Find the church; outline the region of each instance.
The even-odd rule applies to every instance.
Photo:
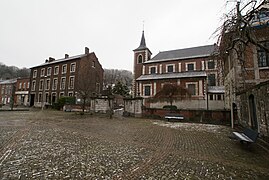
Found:
[[[134,54],[134,72],[133,93],[133,97],[144,97],[143,105],[150,108],[161,108],[167,104],[167,102],[162,102],[154,101],[154,103],[148,100],[153,98],[160,91],[165,84],[173,84],[179,86],[187,91],[191,96],[188,100],[174,100],[173,104],[177,106],[180,109],[204,109],[211,110],[224,109],[224,89],[221,71],[219,67],[221,66],[221,61],[218,60],[218,48],[216,44],[189,48],[172,50],[159,52],[158,54],[153,57],[151,51],[146,45],[145,35],[143,30],[139,47],[133,50]]]

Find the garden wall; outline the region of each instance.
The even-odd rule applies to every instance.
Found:
[[[175,113],[180,114],[184,116],[184,121],[191,122],[199,122],[206,123],[219,124],[223,124],[230,125],[230,111],[222,110],[178,110],[180,109],[170,111],[169,109],[146,108],[145,108],[143,111],[143,115],[144,117],[157,118],[163,119],[165,115],[171,113]]]

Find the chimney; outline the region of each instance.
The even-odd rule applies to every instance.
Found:
[[[49,58],[49,62],[51,62],[55,60],[54,58],[50,57]]]
[[[45,63],[48,63],[50,61],[47,59],[46,58]]]
[[[67,54],[65,54],[65,59],[69,58],[69,55]]]
[[[85,47],[85,54],[89,54],[89,48],[87,47]]]

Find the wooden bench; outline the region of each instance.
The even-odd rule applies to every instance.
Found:
[[[184,120],[184,116],[179,114],[173,113],[169,114],[166,114],[164,118],[168,121],[175,121],[180,120]]]
[[[245,143],[250,144],[256,142],[256,141],[258,137],[258,132],[249,128],[246,128],[242,133],[238,132],[233,132],[234,135],[236,139],[238,139],[241,143]]]

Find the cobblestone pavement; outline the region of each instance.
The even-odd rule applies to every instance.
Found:
[[[48,111],[31,111],[27,112],[0,112],[0,179],[269,179],[269,153],[255,144],[249,148],[244,147],[230,137],[232,131],[229,127],[186,123],[175,123],[155,120],[126,118],[116,118],[110,119],[100,116],[86,115],[82,116],[71,113]]]

